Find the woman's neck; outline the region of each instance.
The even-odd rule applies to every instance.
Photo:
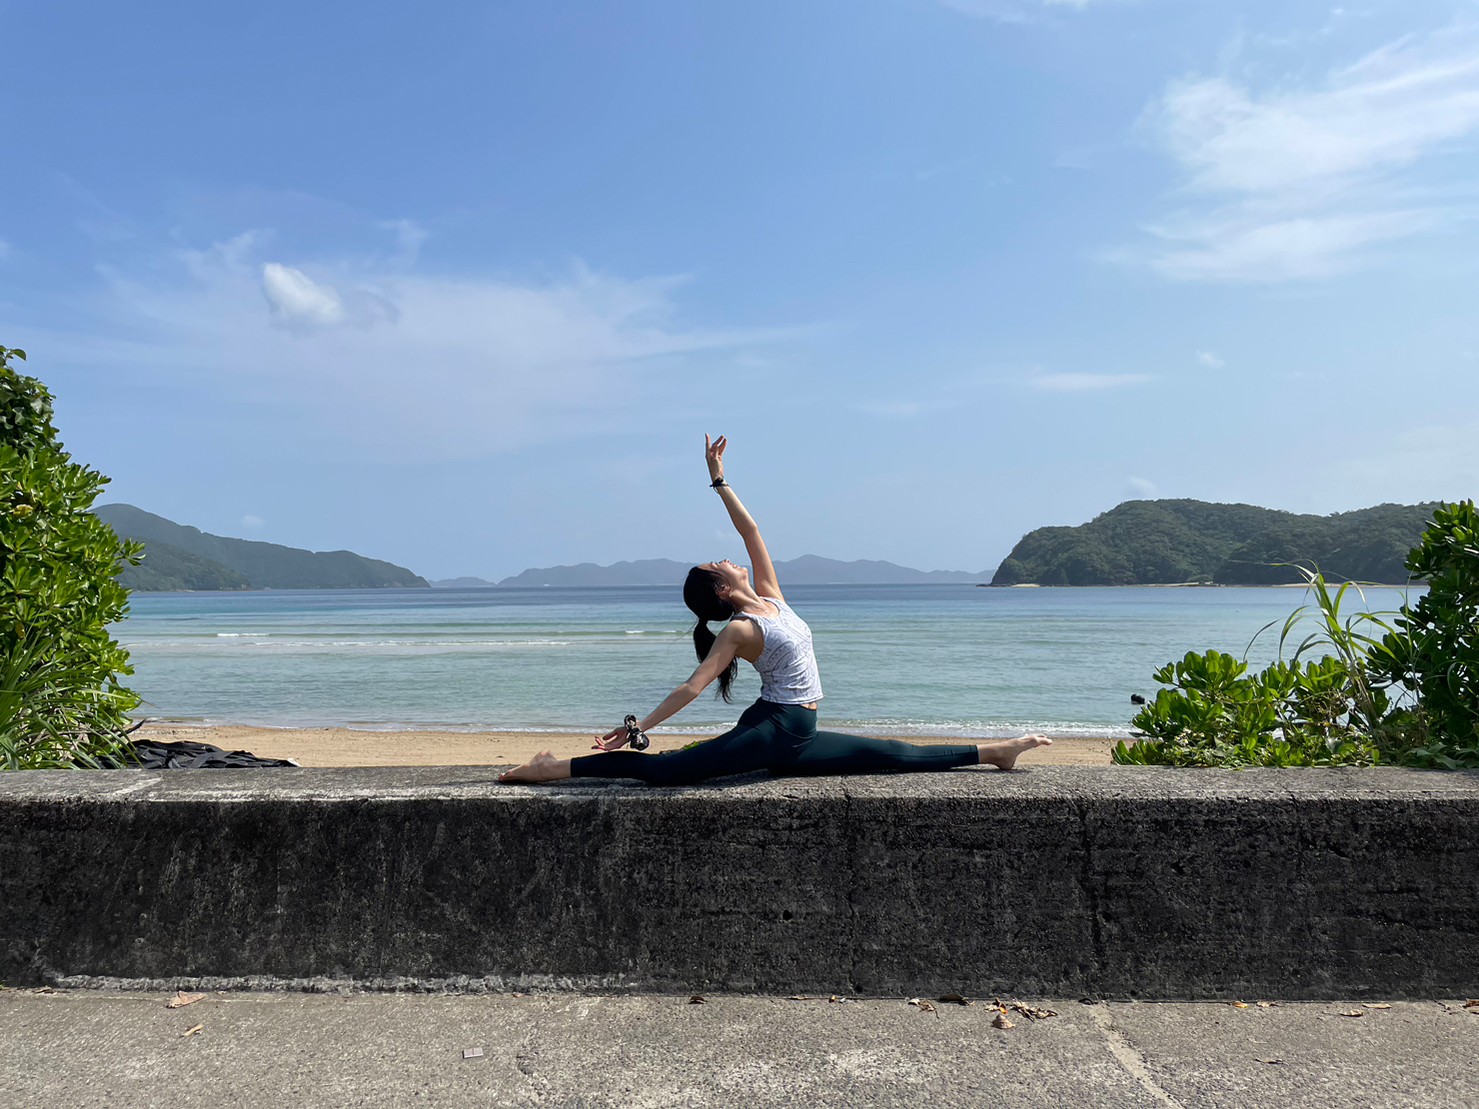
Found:
[[[737,615],[751,609],[764,609],[767,603],[751,589],[737,589],[731,591],[727,598]]]

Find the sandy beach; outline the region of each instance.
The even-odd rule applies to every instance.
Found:
[[[340,728],[279,729],[244,726],[195,726],[151,722],[134,734],[137,739],[207,742],[228,751],[247,751],[259,756],[291,759],[303,766],[320,767],[474,765],[506,766],[522,763],[544,749],[565,757],[589,753],[592,747],[590,735],[513,732],[371,731]],[[1102,738],[1062,738],[1023,757],[1022,765],[1108,765],[1114,741]],[[677,749],[700,736],[654,734],[650,752]],[[934,737],[893,737],[925,743],[980,742],[975,740]]]

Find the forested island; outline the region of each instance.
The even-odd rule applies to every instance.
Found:
[[[141,565],[121,567],[118,580],[127,588],[139,591],[281,589],[387,588],[427,587],[427,581],[407,568],[346,551],[316,552],[265,542],[215,536],[125,504],[98,505],[93,511],[121,538],[141,540],[146,547]]]
[[[1020,540],[994,573],[991,585],[1068,585],[1091,586],[1169,584],[1266,585],[1297,584],[1304,580],[1296,566],[1319,570],[1328,580],[1400,584],[1409,580],[1403,561],[1431,519],[1438,502],[1409,505],[1389,504],[1326,516],[1296,514],[1244,504],[1219,504],[1187,499],[1128,501],[1080,526],[1037,528]]]

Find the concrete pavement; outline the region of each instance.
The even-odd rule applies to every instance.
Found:
[[[489,995],[221,993],[171,1011],[166,992],[0,990],[0,1106],[317,1108],[347,1106],[958,1106],[983,1105],[1144,1107],[1467,1107],[1479,1104],[1479,1011],[1462,1000],[1259,1004],[1029,1001],[1058,1015],[1036,1020],[1009,1008],[1010,1029],[996,1029],[990,999],[963,1006],[935,1001],[932,1012],[901,999],[843,1001],[714,995],[695,1005],[684,995],[494,994]]]

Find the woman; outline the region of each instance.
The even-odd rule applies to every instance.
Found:
[[[785,604],[767,548],[754,521],[724,478],[725,436],[711,442],[706,435],[706,454],[712,486],[722,499],[751,559],[755,574],[726,560],[692,568],[684,585],[684,601],[700,621],[692,632],[700,666],[637,726],[644,732],[673,716],[716,680],[726,702],[739,658],[753,664],[762,677],[762,697],[742,714],[735,728],[718,737],[655,755],[620,750],[630,734],[623,724],[595,740],[602,754],[560,760],[548,751],[499,776],[503,782],[545,782],[577,777],[632,778],[656,785],[683,785],[714,777],[766,770],[785,775],[804,775],[936,770],[983,763],[1008,771],[1023,752],[1053,742],[1042,735],[971,745],[918,745],[816,730],[817,703],[823,696],[808,626]],[[707,627],[710,621],[726,621],[717,636]]]

